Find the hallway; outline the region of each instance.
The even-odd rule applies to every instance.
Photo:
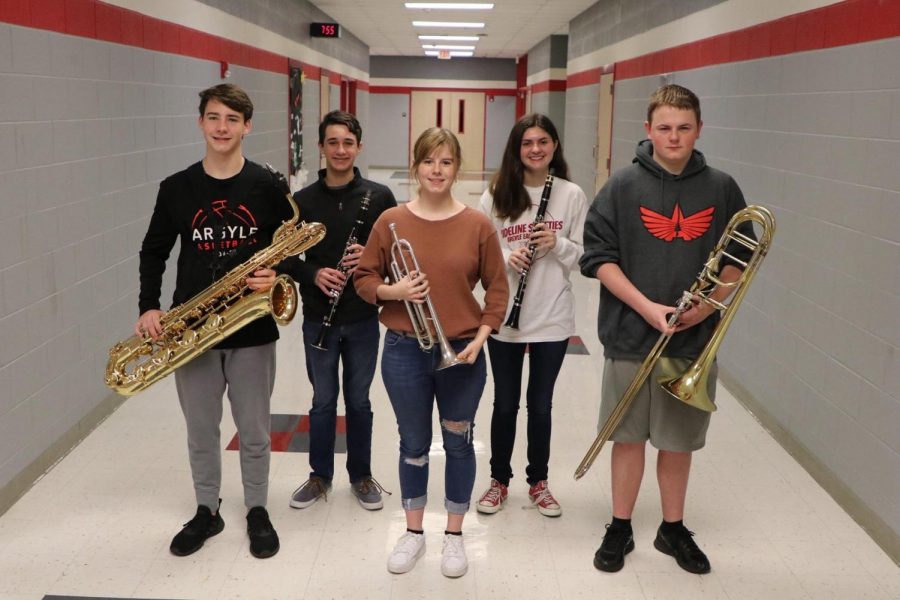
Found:
[[[651,546],[660,518],[652,452],[634,518],[636,548],[619,574],[600,573],[590,564],[610,515],[608,447],[585,478],[575,483],[572,473],[595,434],[603,353],[596,336],[597,283],[575,275],[578,333],[588,353],[567,355],[557,388],[550,483],[563,508],[562,518],[548,519],[527,505],[523,408],[513,465],[516,475],[506,509],[492,516],[469,512],[464,529],[471,570],[457,581],[444,578],[439,573],[443,455],[438,427],[432,450],[431,502],[426,512],[427,552],[412,572],[393,576],[385,569],[386,556],[405,527],[399,497],[396,424],[379,375],[373,384],[373,473],[389,491],[383,511],[365,512],[353,498],[338,455],[334,490],[326,500],[301,511],[289,508],[287,500],[308,473],[307,455],[295,452],[273,452],[268,508],[281,539],[281,552],[270,560],[256,560],[248,552],[237,452],[224,451],[222,514],[226,529],[190,558],[177,558],[167,551],[171,538],[195,510],[186,454],[184,427],[171,377],[127,401],[0,518],[0,599],[38,600],[47,596],[161,599],[438,598],[643,599],[887,599],[900,597],[900,570],[726,390],[721,387],[706,449],[695,456],[686,523],[714,565],[711,575],[690,576]],[[272,414],[306,414],[312,390],[306,378],[299,322],[282,329]],[[487,485],[492,384],[490,376],[476,421],[477,476],[474,502]],[[461,178],[456,197],[473,205],[485,184],[478,174]],[[227,410],[221,429],[223,449],[236,431]],[[400,200],[404,181],[393,179]],[[381,181],[391,172],[372,172]]]

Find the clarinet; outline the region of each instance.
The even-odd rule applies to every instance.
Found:
[[[509,315],[504,325],[512,329],[519,329],[519,320],[521,307],[524,295],[527,285],[527,279],[532,264],[528,264],[523,269],[520,275],[517,289]],[[532,227],[532,229],[537,225],[543,222],[545,215],[554,180],[552,168],[547,175],[541,197]],[[528,248],[528,256],[533,259],[536,247],[536,243],[529,243]]]
[[[354,224],[348,237],[342,257],[336,268],[341,274],[345,276],[344,284],[337,290],[332,290],[329,304],[330,306],[329,312],[323,321],[321,325],[317,340],[312,346],[317,349],[322,350],[327,350],[326,339],[327,334],[331,326],[336,310],[347,284],[346,275],[349,268],[345,266],[343,259],[350,253],[350,247],[358,243],[358,235],[364,224],[364,219],[369,207],[371,199],[371,191],[367,190],[361,201],[356,216]]]

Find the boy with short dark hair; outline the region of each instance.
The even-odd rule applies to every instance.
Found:
[[[369,510],[382,509],[382,489],[371,473],[371,443],[373,419],[369,391],[374,375],[380,334],[377,307],[360,299],[350,278],[358,263],[371,226],[383,211],[397,205],[393,195],[387,187],[363,178],[354,163],[361,149],[362,130],[356,117],[344,111],[332,111],[325,116],[319,126],[319,148],[327,163],[316,181],[294,195],[304,219],[323,223],[328,231],[322,242],[306,251],[297,273],[303,304],[303,331],[307,372],[313,391],[309,433],[310,443],[309,457],[311,472],[308,479],[293,492],[289,505],[295,508],[306,508],[327,495],[333,480],[338,395],[340,391],[339,363],[343,363],[343,393],[346,410],[347,468],[352,492],[363,507]],[[362,201],[367,193],[371,198],[364,208]],[[349,244],[352,230],[357,240]]]
[[[246,93],[234,84],[223,84],[201,91],[198,124],[207,145],[204,159],[162,181],[151,220],[140,253],[140,317],[134,328],[137,335],[159,336],[162,332],[160,302],[162,278],[170,252],[180,237],[180,246],[173,306],[189,300],[255,253],[271,244],[273,232],[292,215],[289,203],[263,167],[244,158],[241,139],[251,131],[253,105]],[[269,410],[275,375],[275,343],[279,336],[274,320],[269,315],[250,323],[203,354],[175,371],[175,383],[187,426],[189,458],[198,508],[196,514],[171,541],[170,552],[181,557],[198,551],[207,539],[221,532],[225,524],[220,514],[221,460],[220,428],[223,394],[227,392],[240,440],[241,468],[251,553],[258,558],[267,558],[279,551],[279,540],[266,511],[270,457]],[[264,291],[271,287],[277,273],[267,268],[255,271],[246,281],[248,289]]]
[[[676,84],[659,88],[650,98],[645,129],[649,139],[639,142],[633,164],[615,173],[599,192],[590,209],[584,229],[584,254],[580,261],[581,273],[602,282],[598,326],[605,357],[600,421],[603,425],[662,331],[674,335],[612,438],[612,521],[593,561],[596,568],[610,573],[622,569],[625,555],[634,549],[631,518],[644,470],[646,440],[658,449],[657,470],[663,517],[653,546],[674,557],[683,569],[697,574],[710,572],[710,563],[682,522],[692,452],[703,447],[710,414],[671,398],[656,384],[657,375],[681,373],[705,347],[718,320],[718,314],[708,303],[696,303],[682,313],[676,326],[668,327],[668,316],[676,310],[671,304],[689,289],[733,214],[746,206],[742,193],[731,176],[707,166],[703,154],[694,148],[702,127],[699,99],[693,92]],[[724,282],[734,281],[741,275],[737,267],[726,264],[720,275]],[[714,399],[716,368],[709,375],[709,396]],[[726,298],[729,290],[720,287],[711,294],[717,300]]]

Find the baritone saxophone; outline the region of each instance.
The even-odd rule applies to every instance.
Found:
[[[149,335],[139,336],[133,335],[117,343],[110,349],[105,378],[105,384],[123,396],[131,396],[145,389],[220,342],[252,321],[270,314],[280,326],[290,322],[297,310],[298,296],[293,280],[287,275],[279,275],[270,289],[263,292],[250,290],[246,283],[246,278],[259,269],[272,268],[288,257],[300,254],[323,239],[327,229],[320,223],[299,221],[299,211],[283,175],[270,166],[266,165],[277,185],[284,192],[292,210],[292,217],[280,225],[274,233],[271,244],[231,270],[207,288],[187,301],[173,308],[161,317],[162,334],[154,341]]]

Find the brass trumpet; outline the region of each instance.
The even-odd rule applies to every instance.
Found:
[[[776,227],[774,215],[766,207],[751,205],[739,211],[731,218],[718,242],[711,252],[690,290],[684,292],[668,322],[669,329],[676,324],[681,314],[691,306],[696,298],[720,311],[721,317],[703,351],[687,370],[679,377],[658,377],[658,383],[673,397],[693,407],[710,412],[717,408],[707,395],[707,379],[718,349],[739,306],[769,249]],[[631,404],[669,342],[671,335],[664,333],[659,337],[620,400],[614,408],[574,473],[576,481],[586,474],[603,447],[618,427]],[[743,270],[741,275],[734,283],[720,280],[720,261],[724,257],[741,266]],[[756,222],[762,229],[759,241],[737,230],[742,224]],[[740,260],[726,250],[733,242],[750,250],[752,256],[746,261]],[[732,298],[728,305],[713,298],[711,293],[718,288],[732,289]]]
[[[428,352],[434,347],[435,343],[439,344],[441,355],[441,360],[436,370],[440,370],[464,363],[458,356],[451,346],[443,330],[429,295],[425,299],[425,305],[404,301],[412,326],[420,347],[423,351]],[[410,243],[405,239],[399,239],[396,230],[396,223],[390,223],[389,227],[393,240],[391,248],[391,270],[396,283],[414,271],[419,274],[420,268]],[[433,334],[429,322],[434,326]]]

